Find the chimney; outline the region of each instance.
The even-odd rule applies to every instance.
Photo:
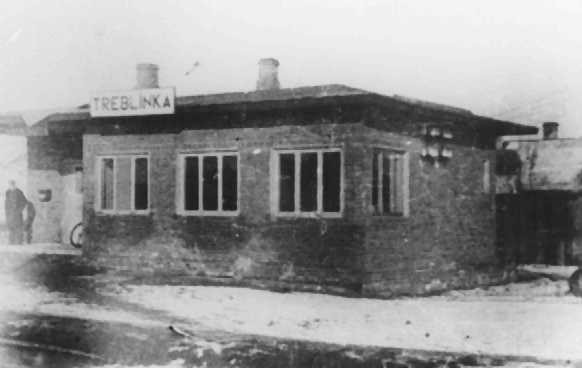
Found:
[[[556,122],[545,122],[542,124],[543,134],[543,140],[549,140],[558,139],[558,132],[559,124]]]
[[[264,58],[259,60],[259,74],[256,87],[257,90],[276,90],[280,88],[280,84],[278,78],[278,69],[279,63],[277,59],[271,58]]]
[[[158,79],[158,72],[159,68],[156,64],[146,63],[140,63],[136,65],[137,77],[137,82],[136,89],[140,89],[159,88]]]

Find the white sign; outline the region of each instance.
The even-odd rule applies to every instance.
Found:
[[[173,114],[175,110],[175,97],[174,88],[157,88],[155,89],[139,89],[126,91],[110,92],[103,92],[97,93],[91,96],[90,105],[90,116],[95,117],[122,116],[149,115]]]

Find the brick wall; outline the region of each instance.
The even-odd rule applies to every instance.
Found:
[[[306,284],[339,286],[373,295],[391,295],[405,293],[422,293],[478,282],[486,282],[495,263],[495,226],[492,194],[483,193],[483,162],[489,159],[494,168],[494,153],[453,145],[454,157],[448,164],[436,168],[420,159],[421,140],[369,128],[362,124],[318,125],[236,129],[187,131],[176,134],[99,136],[87,134],[84,138],[84,193],[87,251],[94,252],[113,268],[154,273],[174,272],[178,275],[193,275],[256,279]],[[344,153],[345,209],[342,219],[287,219],[274,217],[270,210],[269,160],[272,148],[320,147],[329,145],[342,147]],[[235,217],[203,217],[181,216],[176,213],[176,166],[178,153],[209,149],[236,149],[240,154],[240,215]],[[151,212],[147,215],[104,215],[95,212],[95,155],[150,153],[152,175],[151,192]],[[375,146],[396,148],[410,153],[410,216],[406,218],[375,216],[371,207],[372,151]]]
[[[327,125],[188,131],[178,134],[106,136],[88,135],[84,136],[84,192],[87,250],[110,256],[107,261],[119,268],[146,270],[153,272],[173,269],[177,273],[184,274],[299,282],[316,285],[334,285],[356,289],[361,287],[361,253],[363,241],[362,226],[351,222],[357,211],[355,198],[346,198],[346,212],[343,219],[286,219],[273,217],[270,210],[270,156],[272,148],[321,147],[328,146],[343,147],[346,160],[351,160],[350,147],[345,143],[363,126],[359,124]],[[234,149],[240,153],[240,215],[235,217],[207,217],[181,216],[176,213],[176,200],[177,154],[211,150]],[[150,156],[151,176],[151,212],[147,215],[105,215],[97,213],[94,208],[96,173],[96,155],[148,152]],[[346,182],[353,180],[350,173],[346,173]]]
[[[452,145],[453,155],[452,160],[437,167],[421,158],[422,141],[414,139],[396,139],[390,134],[376,131],[367,135],[359,150],[362,159],[359,187],[355,190],[362,194],[363,209],[365,214],[366,279],[363,292],[374,295],[421,294],[446,289],[487,283],[504,274],[497,266],[495,240],[494,194],[484,192],[484,161],[489,160],[490,171],[495,165],[495,152]],[[393,216],[375,216],[371,207],[372,166],[371,159],[373,146],[401,148],[409,152],[410,187],[410,214],[408,218]],[[494,182],[489,186],[494,189]],[[492,181],[495,176],[489,175]]]

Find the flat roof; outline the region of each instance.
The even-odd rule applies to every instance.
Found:
[[[410,107],[423,111],[433,113],[442,113],[460,118],[466,118],[490,126],[497,126],[500,131],[507,130],[514,134],[536,134],[539,128],[535,127],[476,115],[468,110],[446,105],[397,95],[389,96],[376,93],[340,84],[323,85],[242,92],[235,92],[186,96],[178,96],[175,101],[177,110],[187,110],[191,108],[244,104],[250,105],[267,102],[288,102],[294,106],[300,106],[302,101],[324,100],[333,98],[370,97],[370,103],[388,104],[392,106]],[[85,120],[91,119],[89,105],[85,104],[73,109],[63,109],[59,111],[52,111],[37,121],[34,125],[43,123]]]

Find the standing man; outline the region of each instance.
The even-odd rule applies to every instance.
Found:
[[[9,244],[22,244],[23,238],[23,210],[28,202],[22,191],[16,187],[16,184],[14,180],[9,180],[9,188],[6,192],[5,201],[5,205],[6,223],[9,230]]]

